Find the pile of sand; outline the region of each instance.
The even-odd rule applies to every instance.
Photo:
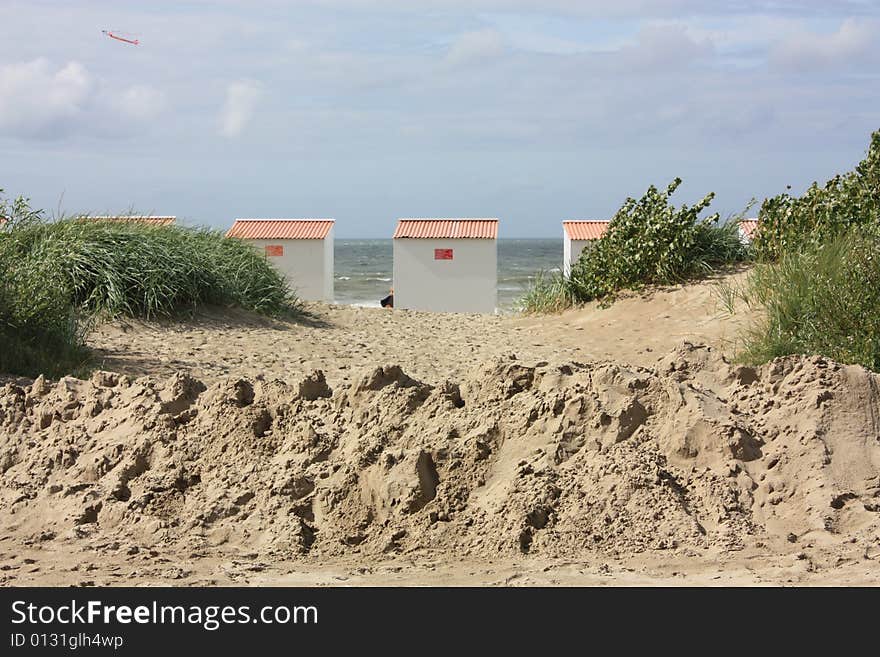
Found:
[[[511,356],[494,360],[464,379],[434,386],[413,379],[395,365],[369,370],[331,391],[321,371],[295,381],[228,379],[210,386],[181,373],[164,380],[97,372],[89,381],[68,378],[0,388],[0,515],[3,533],[27,545],[49,541],[82,545],[115,541],[134,550],[164,545],[189,551],[249,552],[283,558],[386,554],[431,548],[482,558],[521,554],[574,557],[587,553],[625,555],[648,550],[728,550],[756,544],[874,542],[880,534],[880,376],[822,358],[788,357],[759,368],[733,367],[712,348],[684,343],[650,370],[611,363],[526,363]]]

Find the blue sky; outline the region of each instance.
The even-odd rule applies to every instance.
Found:
[[[331,216],[341,237],[386,237],[400,216],[498,216],[503,237],[559,236],[565,218],[609,218],[625,199],[681,176],[678,203],[693,203],[709,190],[718,193],[713,208],[725,215],[792,185],[795,191],[850,167],[863,156],[871,132],[880,126],[880,1],[620,0],[314,0],[297,2],[232,0],[175,2],[4,0],[0,5],[0,187],[52,211],[110,213],[130,208],[226,228],[236,216]],[[104,37],[102,28],[135,35],[142,45],[132,47]]]

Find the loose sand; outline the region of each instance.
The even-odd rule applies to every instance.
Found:
[[[521,360],[573,361],[616,360],[648,368],[683,340],[711,345],[731,352],[738,328],[748,317],[727,314],[719,303],[714,280],[643,295],[627,296],[604,310],[594,305],[557,315],[528,317],[430,313],[345,306],[308,305],[309,318],[302,323],[274,322],[243,313],[202,312],[195,321],[164,323],[116,323],[100,327],[90,341],[99,353],[101,368],[137,376],[148,374],[164,378],[182,370],[206,382],[229,376],[287,378],[321,368],[331,385],[351,382],[363,368],[391,362],[398,364],[410,375],[431,384],[468,375],[484,361],[513,352]],[[741,281],[742,273],[723,280]]]
[[[441,315],[314,305],[309,323],[268,322],[241,314],[207,313],[187,323],[106,325],[92,337],[105,362],[90,380],[10,381],[0,391],[0,576],[5,584],[319,584],[833,584],[879,584],[880,576],[880,376],[818,357],[790,357],[756,368],[737,366],[727,359],[739,322],[724,315],[708,282],[621,300],[609,309],[590,308],[542,318]]]

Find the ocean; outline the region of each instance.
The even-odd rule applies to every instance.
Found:
[[[379,300],[387,295],[392,284],[392,239],[336,239],[334,257],[335,279],[335,303],[347,305],[379,306]],[[498,307],[502,312],[512,310],[516,301],[521,297],[538,272],[559,272],[563,254],[563,239],[498,239]]]

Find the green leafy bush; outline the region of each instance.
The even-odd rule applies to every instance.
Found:
[[[596,299],[611,300],[618,291],[653,285],[671,284],[706,275],[719,267],[741,261],[747,257],[747,249],[740,239],[735,219],[720,225],[717,212],[701,220],[700,216],[709,206],[715,194],[710,193],[695,205],[676,208],[669,199],[682,182],[677,177],[663,192],[651,185],[641,200],[628,198],[612,219],[605,234],[591,246],[583,250],[567,278],[541,276],[521,301],[521,308],[527,312],[542,312],[555,311]]]
[[[785,252],[815,246],[826,240],[833,240],[836,236],[854,226],[880,223],[880,130],[872,134],[867,156],[850,172],[835,176],[821,187],[815,181],[800,198],[786,193],[764,200],[759,213],[759,228],[753,241],[756,257],[764,262],[781,258]]]
[[[670,284],[709,273],[715,266],[744,258],[744,247],[739,239],[734,221],[731,226],[718,226],[718,213],[701,220],[698,216],[711,205],[714,194],[710,193],[695,205],[675,208],[669,199],[682,182],[677,178],[662,192],[652,185],[640,200],[628,199],[612,219],[604,236],[591,249],[586,249],[571,269],[570,283],[574,297],[580,301],[605,298],[622,289],[637,289],[649,284]]]
[[[759,265],[751,274],[741,295],[749,306],[759,309],[761,319],[747,331],[742,359],[748,362],[760,363],[788,354],[820,354],[844,363],[857,363],[880,372],[880,229],[862,226],[851,228],[824,242],[808,246],[801,250],[784,250],[776,263]]]

